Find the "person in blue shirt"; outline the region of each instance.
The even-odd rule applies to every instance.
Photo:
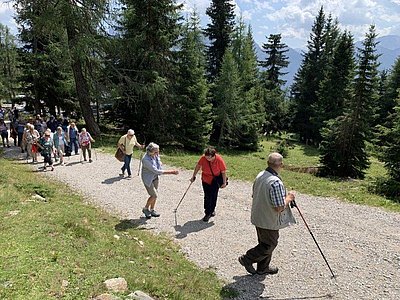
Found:
[[[149,197],[145,206],[142,211],[147,219],[149,219],[152,217],[158,217],[161,215],[154,210],[155,205],[158,195],[159,175],[168,174],[172,174],[176,175],[180,172],[177,170],[163,170],[161,161],[159,155],[159,146],[154,143],[150,143],[146,148],[146,153],[142,159],[142,170],[141,174],[142,180],[147,191],[149,195]]]
[[[78,130],[74,122],[72,122],[71,121],[70,126],[67,127],[66,136],[67,142],[69,143],[70,151],[75,151],[76,156],[78,153]]]

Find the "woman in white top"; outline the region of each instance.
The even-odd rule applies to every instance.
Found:
[[[53,136],[53,140],[54,146],[60,159],[60,165],[63,166],[65,165],[64,158],[65,149],[65,145],[67,145],[67,141],[66,140],[64,130],[63,132],[62,127],[58,126],[60,127],[57,127],[56,131]]]

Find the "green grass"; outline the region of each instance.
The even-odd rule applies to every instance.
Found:
[[[354,203],[378,207],[382,207],[390,211],[400,212],[400,203],[387,199],[383,197],[369,192],[367,187],[374,183],[377,178],[386,175],[386,171],[382,163],[372,157],[370,167],[366,173],[366,178],[363,180],[339,180],[319,177],[309,174],[296,172],[287,170],[283,170],[281,174],[287,187],[302,193],[317,196],[334,197],[346,201]],[[274,148],[276,144],[277,139],[266,139],[261,142],[261,150],[256,152],[230,151],[221,152],[228,167],[228,176],[232,178],[239,179],[252,182],[257,174],[266,167],[266,159],[268,155]],[[284,160],[286,167],[307,167],[318,166],[319,160],[319,151],[314,147],[291,141],[288,155]],[[193,169],[201,154],[172,149],[161,149],[163,163],[190,170]],[[112,135],[106,135],[103,139],[100,148],[107,153],[114,153],[118,136]],[[138,150],[135,150],[134,157],[139,158]]]
[[[128,283],[129,291],[141,290],[159,299],[218,299],[235,295],[234,291],[227,290],[213,272],[200,269],[187,260],[171,240],[161,235],[156,236],[138,228],[136,223],[126,220],[120,220],[102,211],[84,203],[83,199],[63,184],[52,182],[34,173],[24,165],[0,158],[0,299],[87,299],[105,292],[104,280],[116,277],[124,277]],[[35,201],[30,197],[35,194],[40,194],[47,201]],[[62,283],[66,280],[69,284],[63,288]]]
[[[368,169],[365,180],[338,180],[319,177],[309,174],[296,172],[287,170],[283,170],[281,175],[288,189],[292,189],[302,193],[317,196],[333,197],[350,202],[378,207],[382,207],[390,211],[400,212],[400,204],[378,195],[372,194],[368,191],[368,186],[372,184],[377,178],[386,174],[383,164],[371,157],[371,167]],[[230,151],[221,153],[228,167],[228,176],[232,178],[239,179],[252,182],[258,173],[266,167],[266,159],[268,155],[275,146],[275,141],[268,140],[264,140],[260,151],[256,152],[242,152]],[[306,167],[319,166],[318,150],[313,147],[304,145],[297,143],[292,143],[290,147],[288,157],[284,159],[285,166],[302,167]],[[170,150],[163,153],[162,161],[167,164],[189,169],[193,169],[199,158],[201,153],[196,154]]]

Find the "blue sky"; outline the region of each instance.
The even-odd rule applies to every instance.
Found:
[[[293,48],[304,48],[309,37],[310,32],[313,22],[322,4],[327,15],[331,13],[334,18],[338,18],[341,28],[349,30],[354,36],[356,41],[364,38],[370,24],[375,24],[379,36],[392,35],[400,35],[400,0],[327,0],[323,1],[317,0],[232,0],[232,3],[236,4],[236,16],[242,15],[247,24],[251,24],[255,41],[261,44],[267,41],[266,37],[273,33],[281,33],[283,42]],[[188,12],[195,7],[200,14],[204,16],[206,8],[210,5],[210,0],[179,0],[185,4],[185,8]],[[207,20],[203,18],[203,23],[206,24]]]
[[[281,33],[283,42],[293,48],[304,48],[309,37],[311,27],[322,4],[327,14],[331,13],[333,17],[338,18],[341,27],[350,31],[354,36],[356,41],[362,40],[370,24],[375,24],[379,36],[392,35],[396,35],[400,36],[400,0],[280,0],[231,0],[236,6],[236,16],[242,15],[246,23],[251,24],[255,41],[261,44],[267,41],[266,36],[272,33]],[[179,3],[184,3],[185,12],[196,9],[202,17],[202,25],[205,26],[207,22],[205,11],[212,1],[208,0],[178,0]],[[11,27],[13,33],[17,33],[15,23],[12,18],[13,13],[12,6],[9,0],[0,0],[0,23]]]

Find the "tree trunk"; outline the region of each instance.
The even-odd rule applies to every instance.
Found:
[[[71,24],[67,24],[67,33],[69,49],[71,54],[71,66],[73,71],[75,82],[77,96],[83,116],[85,120],[86,126],[87,131],[91,133],[94,137],[101,133],[98,125],[95,120],[91,106],[91,98],[89,90],[89,86],[84,74],[81,60],[77,51],[76,46],[77,40],[77,36],[75,28]]]

